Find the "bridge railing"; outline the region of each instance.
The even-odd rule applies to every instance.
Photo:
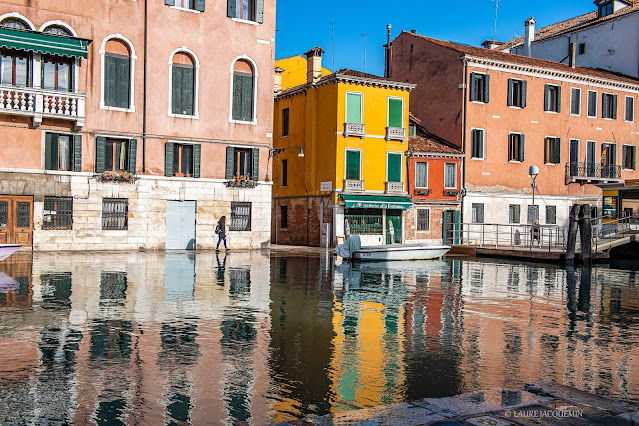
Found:
[[[471,223],[460,223],[453,226],[447,230],[446,241],[450,243],[477,247],[496,248],[518,248],[541,249],[549,251],[566,249],[567,227],[555,225],[509,224]]]
[[[635,215],[622,214],[618,217],[612,216],[600,216],[592,219],[592,246],[595,251],[598,251],[599,245],[607,243],[619,238],[620,234],[624,234],[639,231],[639,214]]]

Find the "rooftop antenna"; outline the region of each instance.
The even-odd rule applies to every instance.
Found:
[[[493,41],[496,41],[497,22],[498,13],[498,9],[500,0],[492,0],[495,1],[495,19],[494,36]]]
[[[367,34],[363,33],[360,34],[364,37],[365,44],[364,49],[364,73],[366,73],[366,50],[367,38]]]
[[[335,72],[335,47],[334,28],[334,22],[335,21],[331,20],[332,30],[332,71]]]

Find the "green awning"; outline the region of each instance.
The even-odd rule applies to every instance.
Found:
[[[345,202],[345,207],[350,208],[368,208],[391,209],[410,209],[414,206],[410,199],[411,198],[401,196],[365,195],[341,195],[341,196]]]
[[[0,47],[39,53],[71,57],[83,58],[87,58],[87,51],[88,41],[84,39],[57,36],[35,32],[15,30],[4,28],[0,28]]]

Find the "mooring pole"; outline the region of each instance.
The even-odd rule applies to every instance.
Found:
[[[592,236],[591,213],[591,208],[589,204],[582,204],[581,207],[581,211],[579,217],[579,226],[581,238],[582,258],[583,263],[590,263],[591,259],[592,249]]]
[[[569,218],[568,233],[566,247],[565,262],[568,264],[574,264],[576,245],[576,241],[578,226],[578,217],[580,209],[580,205],[576,204],[571,207]]]

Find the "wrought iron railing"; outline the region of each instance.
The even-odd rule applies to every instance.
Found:
[[[554,225],[507,224],[473,223],[457,223],[447,230],[447,241],[454,241],[458,244],[477,247],[494,248],[525,248],[548,251],[559,250],[565,251],[567,238],[567,228],[562,226]]]
[[[570,163],[566,163],[566,179],[592,179],[615,180],[621,180],[621,166],[617,165],[603,165],[599,163],[568,162]]]

